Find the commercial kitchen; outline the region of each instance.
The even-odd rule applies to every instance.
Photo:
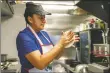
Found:
[[[43,8],[46,11],[50,12],[50,14],[45,16],[46,22],[44,29],[48,34],[53,44],[56,45],[60,39],[62,34],[62,32],[68,31],[72,31],[76,35],[78,35],[79,39],[79,41],[74,43],[73,42],[69,44],[65,48],[62,53],[58,59],[53,59],[52,62],[45,73],[110,73],[110,24],[110,1],[100,0],[93,1],[91,0],[1,0],[1,49],[1,73],[21,73],[21,66],[20,59],[18,56],[18,52],[16,44],[16,38],[20,31],[27,27],[26,22],[24,16],[25,9],[26,7],[26,3],[31,2],[35,4],[40,4]],[[38,72],[33,72],[36,73]]]

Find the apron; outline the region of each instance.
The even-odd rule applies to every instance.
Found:
[[[45,45],[44,46],[42,42],[38,36],[32,28],[30,25],[29,28],[36,38],[39,42],[42,49],[43,54],[48,52],[49,51],[53,48],[53,44]],[[28,72],[31,73],[38,73],[42,72],[43,73],[43,72],[47,73],[52,71],[46,68],[50,65],[48,65],[45,69],[41,70],[38,69],[34,67],[35,68],[28,69]],[[47,41],[51,43],[48,39],[49,38],[46,38],[42,32],[41,33],[45,38]]]

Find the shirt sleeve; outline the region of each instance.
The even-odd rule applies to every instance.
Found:
[[[40,46],[39,48],[38,46],[35,42],[35,40],[30,37],[28,37],[30,36],[24,33],[20,33],[17,38],[16,45],[17,43],[17,49],[24,55],[25,55],[32,52],[36,50],[39,50]]]

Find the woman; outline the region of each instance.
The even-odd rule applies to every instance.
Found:
[[[24,15],[26,22],[28,25],[29,26],[25,28],[25,29],[20,32],[19,33],[16,40],[17,47],[19,59],[20,59],[21,67],[21,73],[30,73],[34,72],[36,73],[43,72],[47,72],[46,69],[47,66],[51,63],[53,59],[57,57],[64,49],[64,47],[68,44],[73,41],[76,42],[79,40],[74,40],[73,37],[74,37],[74,33],[70,31],[66,32],[63,32],[61,38],[58,43],[54,46],[51,41],[49,36],[47,32],[43,31],[45,23],[46,23],[45,16],[46,15],[51,14],[43,10],[42,6],[40,5],[35,5],[35,4],[31,2],[27,2],[29,3],[26,3],[26,7]]]

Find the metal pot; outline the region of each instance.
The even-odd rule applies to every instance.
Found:
[[[71,59],[67,59],[66,61],[65,59],[65,63],[69,65],[71,66],[69,67],[75,67],[79,64],[81,64],[81,63],[75,60]]]
[[[80,64],[78,65],[77,65],[75,69],[76,73],[88,73],[88,69],[87,71],[88,65],[86,64]]]
[[[6,62],[7,60],[7,54],[1,54],[1,62]]]

